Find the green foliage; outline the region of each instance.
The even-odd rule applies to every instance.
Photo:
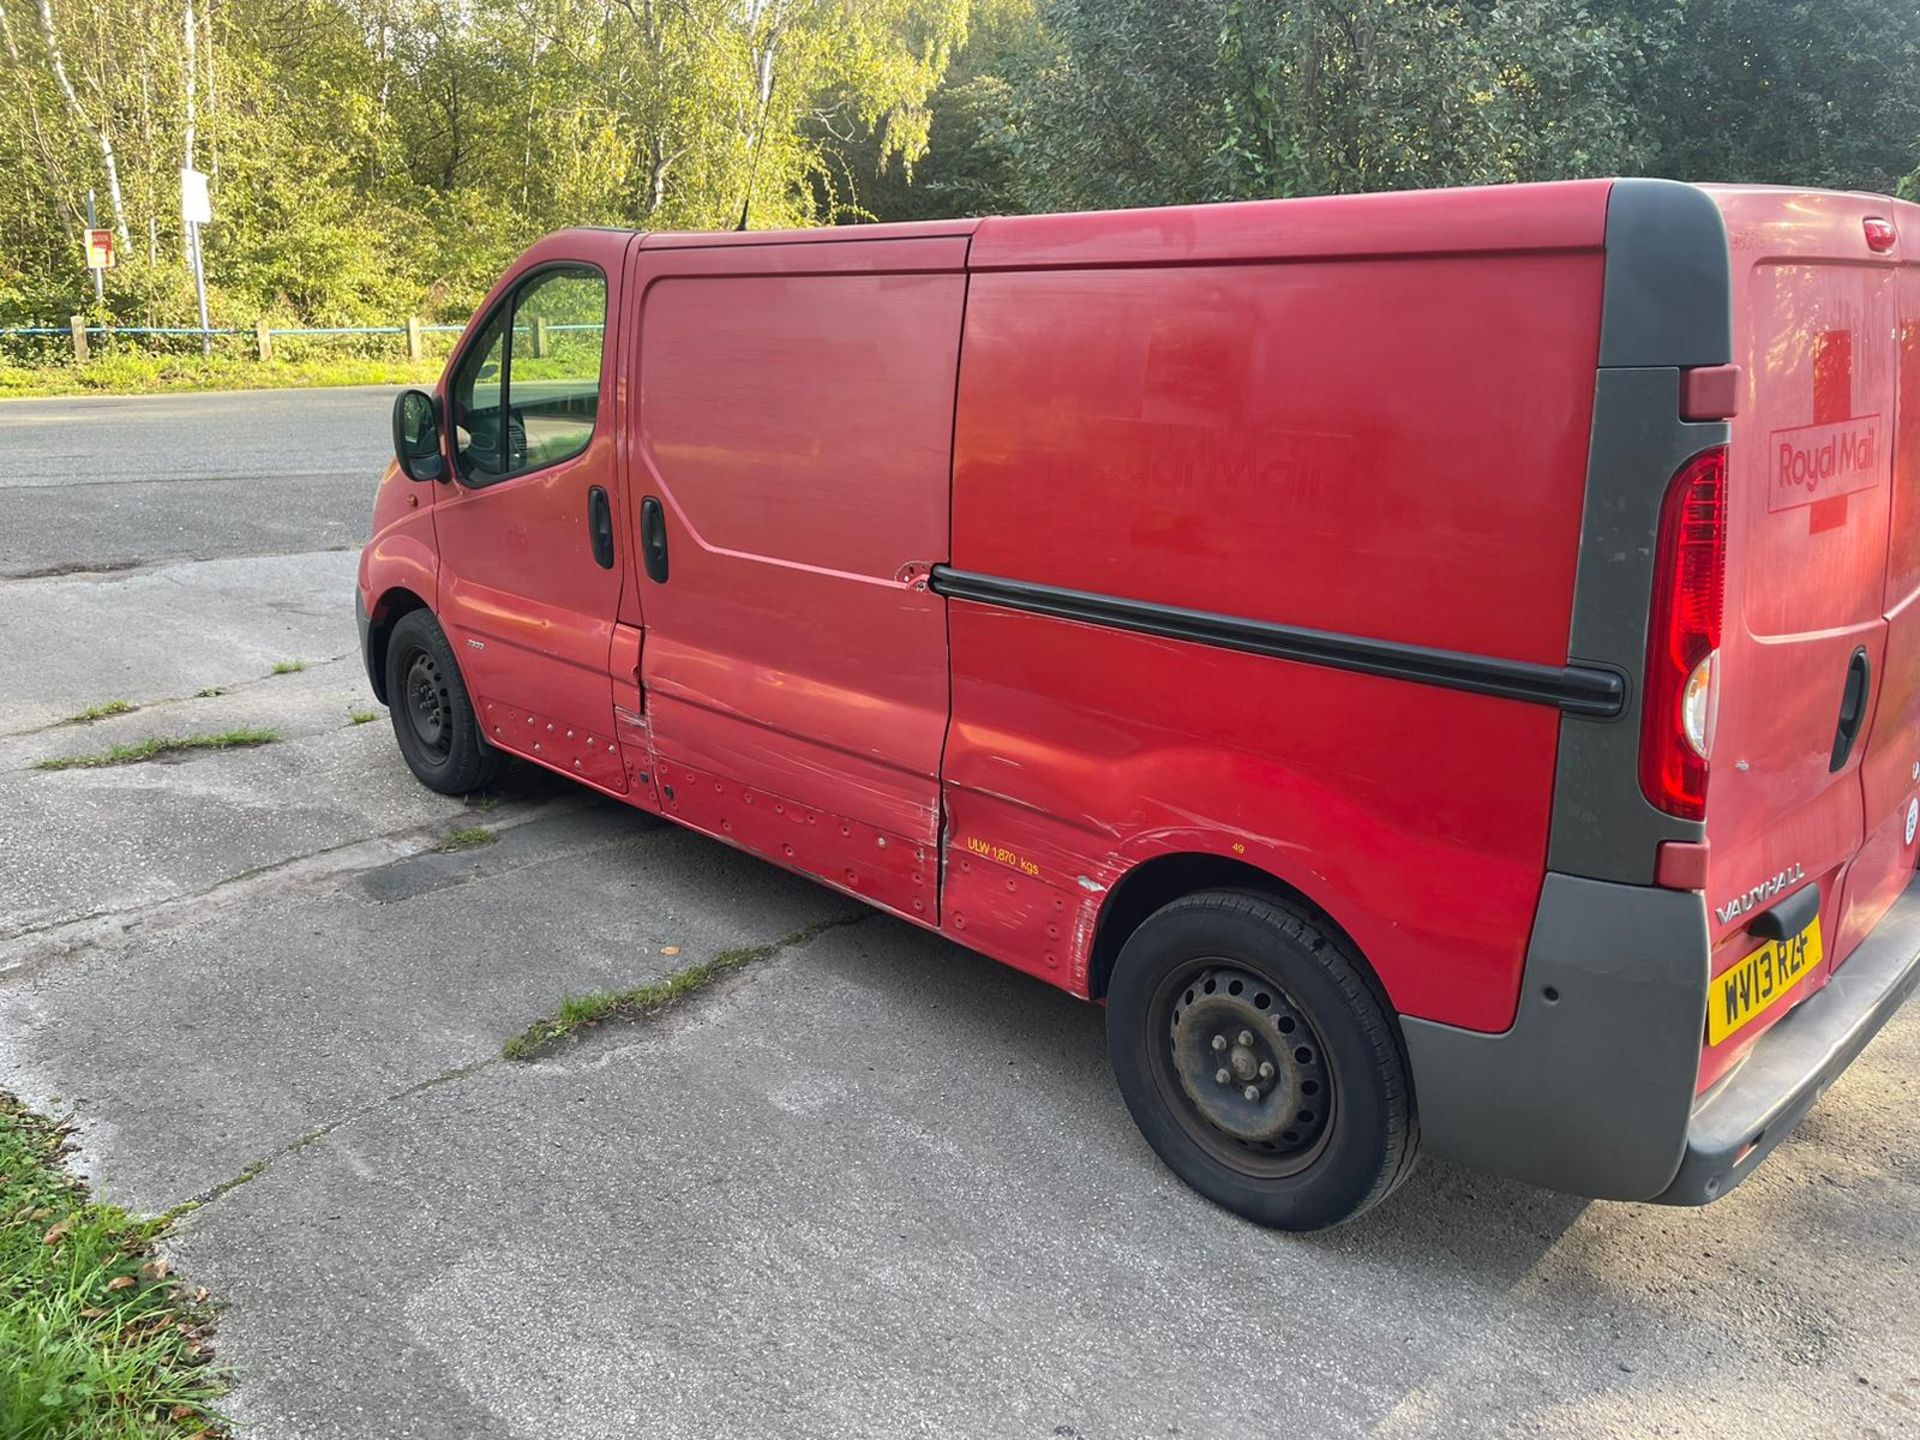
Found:
[[[29,1112],[10,1096],[0,1092],[0,1434],[15,1440],[176,1440],[210,1433],[219,1422],[210,1407],[222,1388],[219,1374],[211,1368],[205,1291],[187,1293],[152,1250],[164,1223],[134,1219],[117,1208],[93,1203],[61,1163],[66,1141],[62,1128]]]
[[[972,0],[430,0],[399,6],[344,0],[183,0],[157,9],[143,0],[0,0],[0,325],[56,323],[79,310],[125,324],[187,322],[194,312],[178,203],[178,167],[190,162],[210,174],[215,217],[203,244],[214,325],[391,323],[408,314],[462,321],[507,261],[541,232],[579,223],[690,229],[815,224],[852,214],[844,182],[853,162],[841,138],[859,132],[866,162],[910,168],[928,148],[928,98],[967,37]],[[120,253],[99,307],[79,262],[87,190],[97,191],[101,223],[120,232]]]
[[[210,174],[215,215],[204,242],[212,322],[225,326],[463,321],[508,260],[539,234],[571,224],[686,229],[787,226],[1628,173],[1920,192],[1920,7],[1906,0],[450,0],[0,0],[0,325],[59,324],[72,312],[128,324],[187,324],[195,313],[178,209],[177,169],[188,161]],[[121,249],[98,306],[78,259],[89,189]],[[0,391],[70,348],[61,334],[6,345]],[[245,337],[219,343],[244,366]],[[296,360],[325,343],[288,342]]]

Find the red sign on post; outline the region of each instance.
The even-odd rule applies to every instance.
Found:
[[[113,232],[108,229],[90,229],[85,232],[86,240],[86,265],[89,270],[102,271],[113,267]]]

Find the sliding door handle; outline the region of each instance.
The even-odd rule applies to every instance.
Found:
[[[604,569],[612,569],[615,561],[613,525],[609,500],[605,488],[595,484],[588,491],[588,523],[593,556],[597,564]]]
[[[643,499],[641,509],[641,535],[645,568],[649,577],[656,583],[666,583],[669,574],[667,536],[662,505],[656,497],[648,496]]]

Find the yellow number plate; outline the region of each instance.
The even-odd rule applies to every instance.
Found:
[[[1769,941],[1721,974],[1711,986],[1708,1010],[1708,1043],[1716,1045],[1777,1003],[1822,962],[1822,943],[1818,917],[1799,933],[1782,941]]]

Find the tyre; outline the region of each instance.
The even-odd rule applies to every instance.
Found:
[[[443,794],[462,795],[486,786],[498,773],[503,757],[485,741],[448,641],[430,612],[418,608],[398,620],[387,644],[387,693],[396,741],[411,771],[426,786]]]
[[[1148,918],[1125,942],[1110,979],[1107,998],[1108,1053],[1122,1094],[1141,1132],[1164,1163],[1194,1189],[1222,1206],[1262,1225],[1300,1232],[1349,1221],[1383,1199],[1411,1172],[1419,1141],[1407,1068],[1396,1021],[1348,944],[1284,901],[1253,893],[1211,890],[1174,901]]]

